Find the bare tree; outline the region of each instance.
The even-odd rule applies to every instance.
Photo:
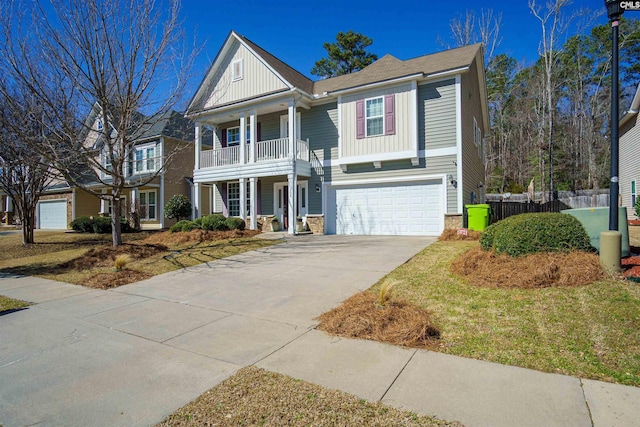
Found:
[[[57,125],[47,130],[57,137],[40,145],[39,150],[71,184],[112,202],[113,246],[122,244],[120,228],[121,198],[125,189],[144,185],[161,173],[176,152],[164,152],[160,167],[133,182],[130,172],[133,150],[137,140],[161,120],[165,120],[182,97],[196,51],[185,52],[179,17],[179,0],[156,1],[152,0],[58,0],[46,5],[41,1],[13,5],[15,13],[5,14],[3,25],[4,54],[11,66],[12,78],[24,83],[38,101],[47,107],[47,122]],[[101,187],[110,189],[106,195],[102,194]]]
[[[546,141],[549,162],[548,166],[549,174],[549,197],[553,199],[554,189],[553,155],[554,139],[554,95],[557,85],[554,73],[558,58],[557,42],[560,37],[565,34],[572,20],[582,12],[577,12],[567,16],[564,12],[567,6],[571,4],[571,0],[549,0],[543,8],[534,0],[529,0],[528,5],[531,12],[539,21],[541,26],[541,39],[538,50],[541,58],[544,74],[543,94],[544,106],[542,117],[543,121],[541,130],[541,134]],[[544,175],[544,160],[542,160],[542,175]]]
[[[15,211],[22,229],[22,244],[34,244],[34,235],[36,208],[40,195],[53,178],[51,170],[42,157],[31,147],[37,144],[43,143],[47,138],[47,132],[41,123],[42,106],[37,103],[33,98],[23,93],[19,87],[8,85],[4,80],[0,82],[0,188],[13,202]]]
[[[481,9],[479,17],[473,10],[467,10],[463,18],[459,16],[450,20],[451,37],[457,47],[464,46],[475,43],[482,43],[484,50],[485,67],[489,64],[494,57],[496,50],[500,45],[502,41],[500,30],[502,23],[502,15],[494,13],[493,9]]]

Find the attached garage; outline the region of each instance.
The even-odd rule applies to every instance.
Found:
[[[37,215],[37,226],[41,229],[67,229],[67,199],[60,199],[58,200],[46,200],[38,202]]]
[[[440,235],[444,227],[444,191],[441,179],[426,181],[395,183],[370,183],[361,185],[335,186],[328,187],[326,225],[328,234],[383,235],[418,235],[435,236]]]

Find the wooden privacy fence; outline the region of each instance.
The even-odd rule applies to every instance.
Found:
[[[544,203],[528,202],[530,203],[512,202],[506,202],[502,201],[498,202],[486,202],[491,208],[491,224],[510,216],[524,213],[539,212],[560,212],[561,210],[570,209],[571,207],[560,200],[556,200]]]

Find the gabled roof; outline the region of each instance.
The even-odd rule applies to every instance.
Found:
[[[639,113],[640,109],[640,83],[638,86],[630,107],[623,117],[619,122],[619,126],[622,126],[628,122],[631,118],[635,116]]]

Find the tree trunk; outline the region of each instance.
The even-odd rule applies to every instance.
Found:
[[[111,218],[112,228],[112,241],[113,247],[117,247],[122,245],[122,239],[120,218],[121,214],[121,200],[119,196],[114,195],[112,207],[112,214]]]

